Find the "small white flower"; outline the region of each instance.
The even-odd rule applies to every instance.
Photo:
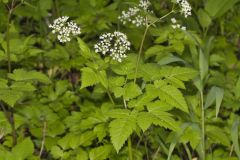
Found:
[[[191,10],[192,10],[191,6],[187,0],[177,0],[177,3],[180,5],[181,9],[180,11],[183,15],[184,13],[185,18],[186,18],[191,15]]]
[[[171,25],[173,29],[180,29],[185,31],[186,29],[186,27],[184,26],[180,26],[182,25],[178,24],[176,19],[175,18],[171,18],[171,22],[174,24]]]
[[[81,32],[80,27],[78,27],[76,23],[72,21],[68,21],[69,17],[65,16],[63,16],[54,20],[53,24],[50,24],[49,27],[50,28],[52,29],[52,33],[57,35],[58,40],[62,43],[69,42],[73,36],[76,36],[80,34]]]
[[[171,22],[174,24],[177,22],[175,18],[171,18]]]
[[[136,27],[145,26],[147,23],[145,16],[146,17],[143,13],[145,12],[152,13],[152,11],[148,9],[151,4],[148,0],[140,0],[138,6],[128,8],[127,10],[122,11],[121,15],[117,18],[124,24],[125,24],[129,23],[135,25]]]
[[[127,50],[130,50],[130,43],[127,38],[127,36],[123,33],[116,31],[113,33],[106,33],[100,36],[99,39],[100,41],[96,44],[94,45],[95,51],[95,52],[100,53],[101,53],[104,55],[109,54],[112,58],[113,59],[119,61],[117,62],[122,62],[122,59],[127,57],[125,53],[126,53]]]

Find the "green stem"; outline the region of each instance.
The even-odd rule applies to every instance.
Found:
[[[149,25],[147,25],[144,32],[140,47],[138,54],[136,66],[135,74],[134,83],[136,83],[137,76],[139,64],[142,52],[143,46],[146,36],[147,33],[149,28]]]
[[[132,147],[131,138],[131,134],[128,138],[128,146],[129,156],[129,160],[133,160],[132,151]],[[125,109],[127,109],[127,104],[125,99],[123,99],[123,101]]]
[[[201,137],[202,145],[202,160],[205,160],[205,112],[203,102],[204,98],[203,100],[203,91],[201,91],[200,94],[201,108],[201,125],[202,133]]]
[[[143,48],[144,42],[145,41],[148,30],[150,27],[151,26],[160,21],[168,16],[172,13],[174,12],[174,6],[173,8],[170,12],[163,16],[159,18],[155,21],[149,24],[147,24],[142,38],[139,51],[138,54],[136,65],[134,80],[134,83],[136,83],[137,76],[138,72],[139,64],[140,61]],[[147,23],[147,18],[146,21]]]
[[[131,137],[131,135],[128,139],[128,146],[129,156],[129,160],[133,160],[132,150]]]
[[[6,52],[7,52],[8,69],[8,73],[11,73],[11,60],[10,43],[10,21],[12,12],[14,8],[14,0],[13,0],[10,8],[9,9],[8,17],[7,22],[6,40],[7,46]],[[15,146],[17,142],[17,135],[15,127],[14,116],[13,110],[11,110],[7,111],[5,107],[4,108],[4,104],[3,106],[2,104],[5,115],[9,122],[12,130],[12,140],[13,146]]]
[[[6,38],[7,48],[6,50],[7,54],[8,68],[8,72],[11,73],[11,63],[10,48],[10,24],[11,12],[13,11],[10,10],[8,15],[7,26]]]
[[[192,160],[192,156],[190,151],[187,145],[185,144],[183,144],[185,150],[187,154],[189,160]]]
[[[111,94],[107,88],[107,93],[110,100],[115,107],[115,103],[112,96],[111,95]]]

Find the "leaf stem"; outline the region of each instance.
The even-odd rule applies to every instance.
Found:
[[[203,91],[200,91],[200,95],[201,107],[201,125],[202,133],[201,137],[202,145],[202,159],[205,160],[205,112],[203,102],[204,98],[203,100]]]
[[[114,103],[113,97],[112,97],[110,92],[108,88],[107,91],[107,93],[110,100],[115,107],[115,101]]]
[[[129,156],[129,160],[133,160],[132,150],[131,137],[131,135],[128,139],[128,146]]]

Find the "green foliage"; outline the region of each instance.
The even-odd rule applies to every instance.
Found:
[[[118,17],[125,10],[129,7],[137,7],[138,0],[33,0],[0,0],[0,145],[0,160],[34,160],[38,159],[84,160],[167,160],[193,159],[206,160],[240,160],[239,141],[240,79],[239,45],[240,13],[240,0],[207,0],[201,1],[187,0],[192,8],[192,15],[186,18],[180,10],[182,6],[174,0],[149,0],[151,13],[141,13],[147,21],[149,25],[137,27],[133,24],[122,24]],[[94,50],[99,36],[106,32],[122,31],[131,43],[130,49],[121,63],[114,60],[108,52],[104,55]],[[49,26],[59,16],[67,16],[81,27],[81,32],[80,36],[73,37],[69,43],[60,43],[57,36],[51,32]],[[173,17],[177,23],[187,30],[173,29]],[[112,45],[115,39],[108,42]]]

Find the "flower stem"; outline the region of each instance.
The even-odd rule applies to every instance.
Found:
[[[201,108],[201,125],[202,133],[201,137],[202,145],[202,160],[205,160],[205,112],[203,102],[204,98],[203,100],[203,91],[201,91],[200,94]]]
[[[149,25],[147,25],[144,32],[140,47],[138,54],[136,66],[135,74],[134,83],[136,83],[137,76],[139,64],[142,52],[143,46],[146,36],[147,33],[149,28]]]
[[[138,72],[139,64],[143,48],[144,42],[146,38],[147,33],[150,27],[151,26],[165,18],[174,12],[174,6],[173,8],[170,12],[154,21],[154,22],[151,23],[146,25],[143,36],[141,41],[140,48],[138,54],[136,65],[134,80],[134,83],[136,83],[137,76]],[[147,22],[147,17],[146,20]]]

